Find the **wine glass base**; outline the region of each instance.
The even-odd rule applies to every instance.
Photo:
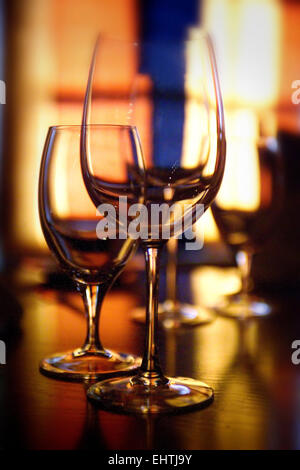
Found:
[[[176,307],[173,306],[172,302],[166,301],[164,303],[160,304],[158,310],[158,322],[166,329],[177,329],[183,327],[192,327],[204,325],[212,322],[215,318],[215,313],[210,309],[185,303],[181,303]],[[133,320],[138,323],[145,323],[145,308],[137,308],[133,311],[132,316]]]
[[[40,371],[44,374],[53,378],[57,378],[65,380],[88,380],[99,379],[115,375],[127,374],[136,370],[141,365],[141,358],[135,356],[131,354],[119,353],[106,350],[106,354],[84,354],[77,357],[74,351],[69,351],[56,354],[42,360],[40,364]]]
[[[140,414],[147,415],[145,414],[175,413],[186,412],[193,409],[206,407],[214,400],[214,392],[212,388],[202,382],[183,377],[169,378],[167,384],[158,386],[148,386],[133,384],[129,377],[109,379],[95,384],[88,389],[87,396],[94,403],[105,409],[118,412]]]
[[[238,293],[226,297],[214,308],[219,315],[240,320],[247,319],[262,317],[269,315],[273,310],[272,306],[263,299],[256,296],[250,295],[246,297]]]

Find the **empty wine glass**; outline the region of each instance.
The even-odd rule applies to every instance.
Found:
[[[197,40],[197,35],[201,36],[202,32],[197,28],[190,28],[188,33],[193,40],[174,42],[128,42],[100,36],[96,42],[90,72],[84,120],[85,124],[100,122],[133,123],[139,130],[145,160],[148,167],[153,166],[163,167],[178,160],[178,165],[191,166],[197,161],[199,165],[204,164],[209,145],[209,116],[211,104],[204,89],[200,70],[201,41]],[[190,327],[210,323],[215,317],[213,310],[203,306],[179,302],[176,285],[177,269],[177,239],[168,242],[167,249],[168,253],[166,274],[167,296],[165,301],[159,305],[158,320],[163,327],[170,328]],[[145,323],[144,307],[137,307],[132,313],[133,319],[139,323]],[[117,71],[122,70],[121,76]]]
[[[166,130],[161,135],[157,151],[145,154],[146,182],[145,192],[139,196],[144,202],[137,217],[140,228],[140,242],[145,254],[147,279],[146,340],[144,355],[140,370],[134,378],[110,379],[93,385],[88,392],[88,398],[106,408],[136,413],[164,413],[184,411],[196,407],[209,405],[213,399],[213,388],[201,382],[183,377],[169,378],[164,375],[159,363],[156,334],[158,303],[159,260],[161,251],[168,238],[179,236],[195,222],[214,199],[221,183],[225,162],[225,140],[222,102],[213,50],[209,37],[203,33],[197,39],[189,41],[146,44],[141,45],[156,66],[165,68],[153,85],[153,99],[158,101],[156,109],[159,125]],[[96,169],[98,157],[89,146],[89,131],[86,125],[92,100],[93,61],[87,88],[83,118],[81,161],[83,172],[88,192],[96,205],[107,200],[108,193],[111,203],[117,208],[116,217],[119,226],[123,224],[118,202],[120,195],[127,194],[129,210],[132,206],[130,200],[137,200],[138,184],[133,184],[129,173],[121,185],[114,182],[114,171],[110,166],[109,155],[103,157],[103,166],[107,170]],[[173,73],[173,85],[167,92],[176,95],[170,104],[164,92],[165,83],[162,77]],[[187,150],[183,152],[181,146],[182,140],[177,138],[183,131],[187,136],[185,142]],[[179,117],[178,111],[187,113],[186,128]],[[189,99],[184,108],[182,97],[187,94]],[[157,218],[162,204],[166,212]],[[161,152],[166,156],[162,159]]]
[[[132,371],[141,363],[133,354],[118,353],[104,348],[99,336],[99,321],[101,306],[105,295],[116,278],[121,273],[134,250],[136,243],[131,238],[115,239],[110,234],[99,236],[98,225],[102,219],[89,198],[82,176],[80,161],[80,144],[81,126],[56,126],[49,129],[42,159],[39,184],[39,210],[42,229],[48,245],[63,271],[74,280],[83,298],[87,320],[87,335],[82,347],[74,350],[55,354],[42,360],[40,367],[41,371],[51,376],[66,379],[89,379]],[[128,144],[126,151],[134,161],[136,148],[129,143],[135,139],[135,130],[129,127],[115,126],[92,126],[90,132],[94,145],[99,149],[98,141],[101,140],[101,150],[111,161],[126,150],[122,146],[125,139]]]
[[[222,315],[239,319],[265,316],[271,313],[272,305],[265,299],[252,292],[251,269],[253,255],[262,249],[264,245],[276,227],[282,207],[283,193],[283,171],[278,142],[275,137],[262,137],[258,138],[243,136],[239,137],[231,137],[228,142],[228,162],[220,191],[212,206],[213,215],[221,234],[226,242],[234,252],[241,277],[241,288],[240,292],[224,297],[216,307],[217,312]]]

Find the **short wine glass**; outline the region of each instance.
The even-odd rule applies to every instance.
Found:
[[[88,196],[82,176],[80,161],[80,144],[81,126],[56,126],[49,129],[42,158],[39,183],[39,210],[42,229],[48,245],[63,271],[74,280],[83,298],[87,322],[87,334],[83,346],[75,350],[55,354],[42,360],[40,370],[47,375],[68,380],[93,379],[132,371],[140,364],[140,360],[133,355],[111,351],[104,348],[99,336],[99,322],[101,306],[106,293],[123,269],[135,249],[135,241],[127,237],[123,239],[116,239],[106,236],[98,236],[97,228],[101,218]],[[128,142],[134,141],[135,129],[128,127],[93,126],[90,132],[95,142],[100,138],[103,152],[106,152],[112,160],[122,149],[119,142],[126,137]],[[133,159],[136,148],[129,145],[127,149]]]
[[[241,278],[241,291],[224,297],[215,308],[220,315],[238,319],[244,319],[267,316],[271,313],[273,308],[272,304],[265,299],[253,293],[253,284],[250,276],[253,256],[261,250],[276,227],[283,206],[283,169],[278,140],[274,137],[265,137],[237,136],[228,138],[227,165],[220,191],[212,206],[212,211],[217,225],[224,240],[230,247],[235,255]]]
[[[140,242],[145,254],[147,279],[146,339],[144,355],[141,367],[137,375],[131,378],[109,379],[94,385],[88,390],[88,398],[107,409],[113,409],[130,413],[172,413],[205,406],[212,402],[214,393],[211,387],[202,382],[184,377],[169,378],[164,375],[159,363],[156,335],[158,315],[158,303],[159,263],[161,250],[170,237],[177,237],[190,228],[209,206],[215,197],[221,184],[225,162],[225,142],[223,109],[213,49],[209,37],[203,33],[196,40],[165,44],[157,43],[149,45],[148,54],[153,62],[163,67],[166,73],[170,73],[170,61],[182,78],[176,80],[175,75],[171,92],[176,94],[180,103],[183,96],[188,92],[190,99],[189,104],[191,108],[196,107],[196,119],[191,118],[189,133],[197,124],[197,132],[193,134],[195,139],[189,158],[180,158],[181,151],[176,134],[172,133],[168,124],[172,116],[172,109],[164,99],[164,83],[157,82],[153,99],[162,100],[159,119],[161,127],[165,124],[165,139],[161,143],[165,151],[165,159],[155,158],[155,151],[152,160],[145,157],[146,179],[145,193],[139,196],[144,201],[135,220],[135,225],[140,227]],[[119,208],[118,199],[124,192],[128,195],[129,208],[133,207],[129,201],[138,199],[131,197],[132,185],[130,176],[120,190],[120,186],[114,182],[113,171],[104,173],[97,166],[98,155],[89,146],[89,131],[85,124],[88,118],[91,101],[91,80],[89,80],[86,95],[83,122],[81,157],[83,173],[87,189],[95,205],[108,200],[105,194],[109,193],[112,204]],[[156,208],[164,203],[165,214],[153,220],[152,215],[157,216]],[[121,210],[116,210],[116,217],[120,226],[122,217]],[[107,155],[105,168],[109,169],[109,160]],[[182,120],[176,122],[182,131]],[[176,100],[171,101],[176,109]],[[190,66],[187,71],[187,60]]]

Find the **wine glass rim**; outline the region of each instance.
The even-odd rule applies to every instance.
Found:
[[[125,124],[113,124],[105,123],[107,124],[97,123],[92,123],[88,124],[81,124],[61,125],[54,125],[49,127],[49,131],[56,130],[73,130],[85,128],[106,128],[104,127],[111,128],[118,128],[123,129],[136,130],[136,126],[135,125]]]
[[[194,35],[178,38],[167,37],[165,38],[148,38],[140,39],[142,38],[133,39],[123,38],[102,33],[99,33],[96,39],[96,43],[102,40],[106,41],[113,42],[120,44],[124,44],[138,46],[145,44],[159,44],[157,43],[166,44],[187,43],[200,41],[198,40],[204,38],[210,37],[210,33],[208,29],[204,27],[195,25],[191,25],[187,30],[188,34],[192,33]]]

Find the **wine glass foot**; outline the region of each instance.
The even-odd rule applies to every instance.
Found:
[[[157,386],[147,386],[135,384],[129,377],[109,379],[95,384],[88,389],[87,396],[94,403],[105,409],[118,412],[140,414],[144,415],[151,414],[168,413],[166,414],[185,412],[198,408],[203,408],[209,405],[214,400],[214,392],[212,388],[202,382],[183,377],[169,378],[165,385]]]
[[[86,353],[82,355],[77,355],[78,350],[58,353],[42,360],[40,364],[40,371],[45,375],[55,378],[59,378],[65,380],[92,380],[104,378],[115,375],[127,374],[131,372],[134,373],[141,363],[141,358],[135,356],[131,354],[119,353],[108,351],[104,354]]]
[[[224,298],[215,308],[216,312],[221,316],[232,318],[240,320],[244,320],[254,318],[264,317],[268,315],[273,312],[273,307],[267,302],[263,299],[259,297],[253,295],[249,295],[246,297],[238,293],[224,297]]]
[[[204,325],[212,322],[215,318],[215,314],[213,310],[203,307],[180,302],[175,308],[172,302],[168,301],[163,302],[165,303],[159,304],[158,315],[158,322],[166,329],[177,329],[183,327],[191,327]],[[145,323],[145,308],[140,307],[135,309],[132,314],[133,320],[138,323]]]

